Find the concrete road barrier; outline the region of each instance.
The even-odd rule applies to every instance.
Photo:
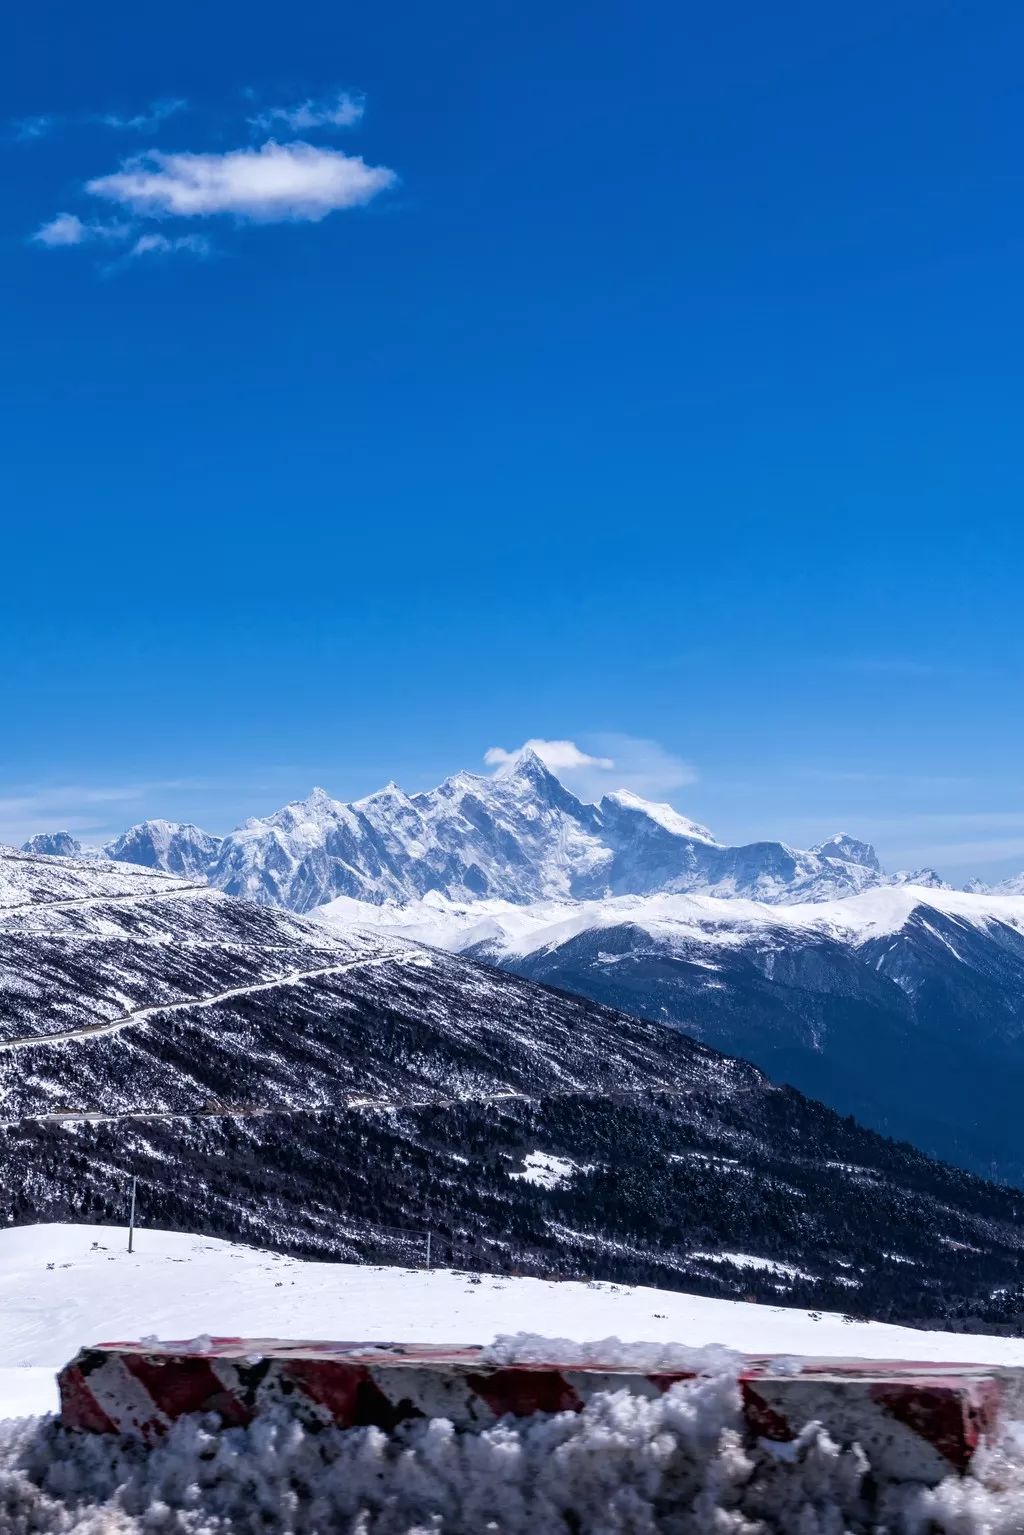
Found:
[[[289,1341],[274,1339],[207,1338],[179,1343],[115,1342],[82,1350],[59,1375],[62,1424],[75,1430],[128,1435],[152,1444],[184,1413],[216,1412],[227,1426],[244,1425],[273,1404],[287,1404],[309,1427],[374,1425],[389,1430],[410,1417],[445,1417],[460,1428],[480,1430],[506,1415],[579,1410],[597,1392],[623,1389],[650,1398],[693,1376],[692,1372],[648,1373],[595,1360],[585,1366],[536,1363],[495,1366],[487,1362],[481,1349],[392,1343]],[[983,1366],[748,1356],[738,1374],[743,1416],[750,1440],[765,1439],[784,1446],[810,1421],[820,1422],[838,1443],[860,1443],[877,1475],[933,1485],[953,1470],[966,1472],[977,1449],[993,1434],[1003,1413],[1019,1406],[1023,1371]]]

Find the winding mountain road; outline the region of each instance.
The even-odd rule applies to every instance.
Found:
[[[219,891],[203,882],[189,885],[176,885],[172,888],[143,891],[110,892],[85,896],[50,899],[33,898],[0,906],[0,922],[4,917],[34,910],[47,912],[107,904],[111,902],[161,900],[190,895],[220,895]]]
[[[271,1117],[275,1116],[328,1114],[357,1109],[400,1110],[422,1108],[452,1107],[468,1103],[497,1104],[508,1102],[536,1103],[553,1098],[579,1096],[580,1088],[529,1092],[497,1089],[486,1093],[410,1098],[380,1098],[357,1094],[341,1097],[335,1102],[319,1105],[224,1105],[200,1109],[158,1110],[135,1110],[112,1113],[99,1110],[74,1110],[56,1111],[0,1121],[3,1126],[33,1123],[75,1124],[80,1123],[160,1122],[180,1120]],[[634,1088],[616,1087],[606,1096],[627,1098],[645,1096],[651,1093],[675,1097],[689,1097],[693,1088],[651,1083]]]
[[[423,951],[415,949],[396,948],[382,953],[303,971],[294,971],[285,975],[243,986],[229,988],[214,995],[149,1006],[134,1010],[115,1019],[60,1032],[22,1036],[0,1041],[0,1053],[59,1043],[73,1042],[116,1033],[131,1025],[144,1023],[154,1016],[200,1008],[208,1008],[233,999],[285,986],[300,985],[309,981],[366,967],[397,961],[413,962]]]

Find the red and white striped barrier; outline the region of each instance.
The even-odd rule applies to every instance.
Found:
[[[388,1430],[413,1417],[445,1417],[460,1428],[481,1429],[507,1414],[580,1410],[596,1392],[624,1389],[649,1398],[694,1375],[682,1370],[651,1374],[612,1365],[489,1364],[481,1349],[392,1344],[285,1341],[274,1339],[206,1338],[189,1343],[110,1342],[83,1350],[59,1375],[62,1424],[77,1430],[126,1434],[152,1444],[180,1415],[215,1411],[227,1426],[242,1426],[273,1404],[288,1404],[309,1427],[374,1425]],[[932,1484],[954,1470],[966,1471],[977,1448],[991,1435],[1004,1408],[1020,1399],[1023,1372],[971,1365],[814,1359],[776,1361],[769,1357],[748,1358],[738,1377],[749,1438],[789,1442],[807,1422],[819,1421],[838,1443],[859,1442],[877,1475]]]

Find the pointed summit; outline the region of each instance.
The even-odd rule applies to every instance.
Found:
[[[574,815],[581,813],[581,801],[562,782],[533,747],[526,745],[490,779],[484,781],[520,798],[539,800],[552,807],[556,807]]]
[[[334,803],[333,797],[324,789],[319,786],[314,786],[305,800],[295,802],[314,808],[322,808],[330,806]]]
[[[410,796],[392,778],[384,787],[365,796],[353,803],[355,809],[362,810],[377,806],[411,806]]]
[[[493,776],[498,780],[520,780],[537,786],[555,784],[562,788],[560,781],[532,746],[524,745],[512,759],[501,767]]]
[[[843,833],[836,833],[810,850],[821,856],[864,867],[877,873],[881,871],[881,866],[875,850],[870,844]]]

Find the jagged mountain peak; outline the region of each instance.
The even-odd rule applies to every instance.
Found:
[[[521,748],[505,763],[500,766],[493,775],[491,781],[496,782],[518,781],[546,787],[551,783],[557,783],[559,787],[563,787],[556,776],[533,747],[527,745]]]
[[[332,812],[339,803],[323,786],[315,785],[304,799],[292,802],[289,808],[297,810],[308,810],[314,813]]]
[[[68,857],[78,857],[82,851],[81,843],[67,829],[50,833],[40,833],[26,840],[21,846],[22,852],[45,856]]]
[[[868,843],[839,831],[810,850],[819,855],[868,868],[876,872],[881,872],[881,865],[874,847]]]
[[[308,826],[322,828],[334,822],[340,814],[346,813],[349,807],[336,799],[320,786],[315,786],[304,797],[290,801],[266,816],[248,818],[244,825],[229,835],[236,837],[242,834],[262,833],[269,828]]]
[[[923,868],[916,870],[901,870],[897,871],[889,877],[890,883],[897,885],[906,885],[919,888],[948,890],[954,888],[933,869]]]
[[[435,790],[420,791],[412,797],[415,804],[424,804],[429,803],[438,797],[456,798],[468,793],[477,793],[493,780],[486,775],[474,773],[467,770],[462,770],[447,776]]]
[[[597,808],[606,812],[610,806],[638,815],[647,817],[665,830],[676,836],[695,839],[714,844],[716,840],[709,829],[676,811],[670,804],[650,801],[630,790],[624,788],[610,792],[602,797]]]
[[[160,818],[151,818],[130,827],[118,838],[104,846],[103,853],[113,861],[134,864],[192,878],[206,876],[215,862],[222,840],[191,823],[175,822]]]
[[[404,800],[408,798],[407,794],[397,782],[393,779],[389,779],[384,788],[375,792],[379,795],[400,798]]]
[[[771,841],[735,848],[717,843],[708,829],[665,804],[651,802],[625,787],[608,794],[596,805],[576,798],[533,748],[524,748],[496,774],[456,773],[435,789],[409,795],[394,782],[350,805],[319,786],[263,818],[252,818],[221,841],[193,826],[155,819],[135,826],[103,850],[109,858],[206,879],[227,893],[303,912],[340,896],[375,904],[417,901],[432,893],[457,902],[493,898],[514,902],[698,891],[770,901],[832,899],[884,881],[871,849],[848,838],[831,839],[826,852],[801,852]]]

